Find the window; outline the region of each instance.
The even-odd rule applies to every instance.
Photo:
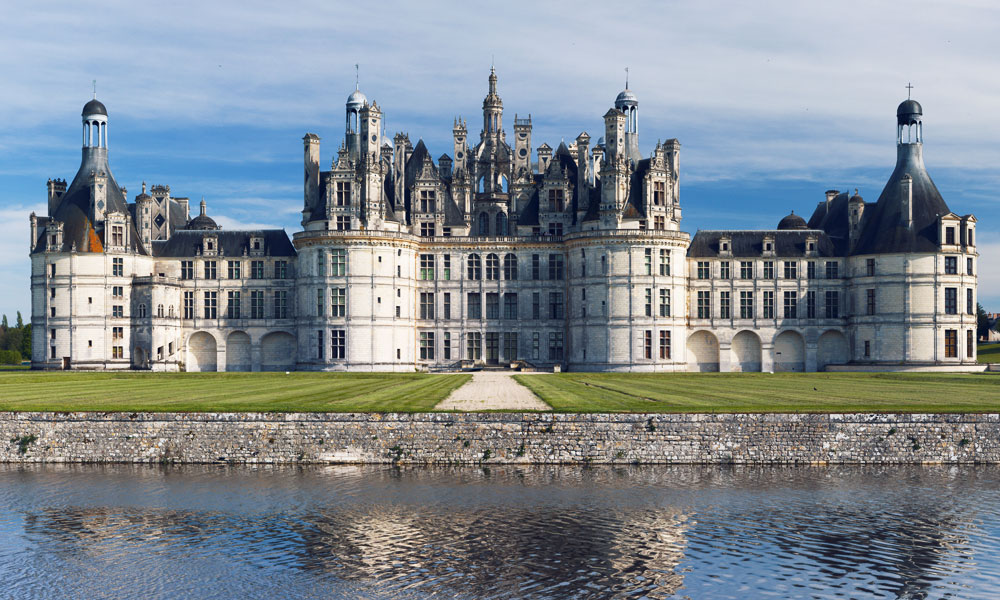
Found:
[[[740,261],[740,277],[745,280],[752,279],[754,275],[753,262],[751,261]]]
[[[564,319],[564,298],[562,292],[550,292],[549,296],[550,312],[549,310],[550,319]]]
[[[478,221],[478,236],[487,236],[489,233],[489,218],[488,214],[484,212],[479,214]]]
[[[450,280],[451,266],[451,256],[447,254],[442,256],[443,262],[443,280]]]
[[[561,236],[563,233],[563,224],[559,222],[550,222],[548,225],[548,235],[553,236]]]
[[[56,263],[55,265],[54,263],[49,265],[49,276],[51,277],[55,277],[56,275]]]
[[[826,279],[835,279],[839,278],[839,263],[836,261],[826,261],[825,265],[826,273]]]
[[[421,222],[420,225],[420,237],[433,237],[435,234],[435,224],[432,222]]]
[[[164,317],[164,308],[162,304],[158,304],[157,307],[157,311],[156,315],[159,319]]]
[[[331,288],[331,317],[346,317],[346,288]]]
[[[250,279],[264,279],[264,261],[260,260],[255,260],[250,262]]]
[[[503,318],[506,319],[514,320],[518,318],[518,312],[517,293],[505,293],[504,298]]]
[[[710,292],[706,290],[697,292],[697,317],[700,319],[708,319],[711,315],[711,309]]]
[[[586,319],[587,313],[586,290],[586,288],[581,288],[581,296],[580,309],[581,317]]]
[[[772,291],[764,290],[762,297],[762,315],[764,319],[771,319],[775,318],[774,307],[774,292]]]
[[[945,314],[957,314],[957,288],[945,288]]]
[[[217,274],[216,261],[205,261],[203,265],[204,279],[214,280],[217,278]]]
[[[876,314],[875,289],[870,288],[866,290],[866,315],[872,315]]]
[[[429,292],[420,292],[420,298],[419,313],[421,319],[435,319],[435,313],[434,294]]]
[[[264,318],[264,292],[261,290],[252,290],[250,294],[251,305],[250,310],[250,318],[255,319],[260,319]]]
[[[506,236],[508,233],[508,224],[507,217],[505,213],[500,212],[496,214],[495,221],[495,235],[500,236]]]
[[[123,286],[113,286],[112,289],[112,296],[116,298],[122,298],[123,296]]]
[[[336,184],[336,193],[335,200],[337,206],[348,206],[350,202],[351,182],[339,181]]]
[[[532,280],[540,280],[540,255],[536,254],[532,254],[531,262],[532,268]]]
[[[945,260],[945,274],[957,274],[957,257],[951,256],[946,256],[944,260]]]
[[[185,291],[183,297],[183,315],[184,319],[193,319],[195,311],[194,300],[194,291]]]
[[[671,357],[671,332],[666,330],[660,330],[659,335],[659,358],[662,360],[669,360]]]
[[[807,279],[816,279],[816,261],[807,261]]]
[[[966,354],[967,358],[974,358],[975,343],[974,342],[974,333],[972,329],[967,330],[966,343]]]
[[[563,332],[549,332],[549,348],[548,357],[550,361],[561,361],[563,358]]]
[[[445,360],[451,360],[451,333],[445,331],[443,341],[443,355]]]
[[[434,280],[434,256],[430,254],[420,254],[420,280]]]
[[[112,327],[112,339],[118,340],[123,339],[123,332],[124,328],[119,326],[120,327]],[[55,330],[52,330],[52,339],[55,339]]]
[[[274,291],[274,319],[284,319],[288,317],[287,304],[287,291],[284,290]]]
[[[338,231],[347,231],[351,229],[351,217],[346,215],[338,215],[335,219],[335,229]]]
[[[955,244],[955,227],[948,227],[945,229],[946,239],[946,244],[951,245]]]
[[[642,346],[643,358],[648,360],[652,360],[652,330],[644,330],[642,336]]]
[[[670,257],[669,250],[665,249],[659,249],[659,274],[662,276],[670,276]]]
[[[323,316],[325,313],[325,293],[323,288],[318,288],[316,291],[316,316]]]
[[[644,307],[646,317],[652,316],[653,296],[651,288],[646,288],[644,296],[645,298]]]
[[[203,306],[204,310],[204,318],[209,319],[214,319],[218,318],[217,307],[218,298],[217,297],[218,292],[212,291],[204,292],[204,302]]]
[[[540,293],[535,291],[532,295],[532,319],[536,320],[540,319]]]
[[[230,260],[232,261],[228,261],[228,268],[227,279],[241,279],[241,265],[239,261],[234,261]]]
[[[112,305],[112,318],[124,318],[123,305]]]
[[[548,191],[549,207],[549,212],[563,212],[564,208],[565,194],[563,189],[551,189]]]
[[[564,280],[564,257],[560,254],[550,254],[548,259],[549,277],[550,280]]]
[[[836,291],[831,291],[829,290],[825,292],[825,318],[839,318],[839,293]]]
[[[740,318],[745,319],[750,319],[754,318],[754,314],[753,291],[740,291]]]
[[[482,302],[480,293],[468,293],[467,308],[467,317],[470,319],[482,319]]]
[[[797,279],[797,262],[791,261],[784,261],[784,279]]]
[[[434,360],[434,344],[435,340],[434,332],[420,332],[419,343],[420,344],[419,351],[419,356],[421,360]]]
[[[491,253],[486,256],[486,280],[497,280],[500,278],[499,259],[499,255]]]
[[[659,291],[659,317],[670,317],[670,290],[662,287]]]
[[[331,276],[346,276],[346,249],[335,249],[331,251]]]
[[[807,303],[807,319],[816,319],[816,291],[808,291],[806,299]]]
[[[123,258],[112,258],[112,276],[119,277],[124,276]]]
[[[232,319],[238,319],[241,317],[240,310],[240,291],[228,291],[227,296],[227,318]]]
[[[467,265],[467,278],[471,280],[480,280],[482,276],[481,263],[480,255],[472,254],[468,256]]]
[[[536,332],[532,332],[532,358],[537,360],[540,356],[540,333]]]
[[[137,307],[137,316],[140,318],[145,318],[146,316],[146,306],[144,303],[140,303]]]
[[[486,293],[486,319],[499,319],[500,315],[500,301],[498,293]]]
[[[709,279],[710,275],[710,263],[707,261],[697,261],[697,279],[702,280]]]
[[[866,260],[866,276],[875,276],[875,259],[870,258]]]
[[[721,261],[719,267],[720,265],[720,279],[728,280],[731,276],[730,269],[730,261]]]
[[[969,257],[971,258],[967,258],[967,275],[974,275],[974,267],[973,258]]]
[[[957,330],[953,330],[945,330],[945,358],[958,358],[957,341]]]
[[[432,190],[420,190],[420,210],[424,213],[432,213],[436,212],[436,192]]]
[[[444,319],[451,319],[451,293],[445,292],[443,295],[443,315]]]
[[[320,276],[326,276],[326,269],[327,265],[326,260],[326,256],[324,251],[320,249],[317,251],[316,258],[316,274]]]
[[[665,182],[658,181],[653,183],[653,205],[660,206],[665,204]]]
[[[763,261],[763,279],[775,279],[774,270],[774,261]]]
[[[470,360],[481,360],[481,355],[482,341],[480,332],[469,332],[467,339],[467,358]]]
[[[647,247],[644,251],[644,272],[647,276],[653,274],[652,263],[652,249]]]
[[[113,354],[113,359],[123,359],[123,346],[115,346],[112,348]],[[55,349],[53,347],[53,352]]]
[[[324,332],[321,330],[317,330],[317,358],[321,360],[324,359]]]
[[[190,280],[194,278],[193,261],[189,260],[182,260],[181,263],[181,280]]]
[[[792,319],[797,318],[797,291],[784,291],[783,296],[783,310],[784,318]]]
[[[517,259],[515,255],[511,253],[507,253],[504,258],[504,273],[503,275],[505,280],[518,280],[518,271]]]
[[[974,293],[972,288],[966,288],[966,313],[970,315],[976,314],[973,298]]]
[[[731,292],[727,291],[720,291],[720,311],[719,315],[720,319],[731,319]]]
[[[512,361],[517,359],[518,335],[516,332],[505,332],[503,338],[503,355],[506,361]]]
[[[581,248],[580,255],[581,253],[580,262],[580,273],[581,277],[587,277],[587,268],[586,253],[585,249]]]
[[[869,358],[871,355],[870,351],[871,349],[870,344],[870,340],[865,340],[864,343],[864,357]]]
[[[279,260],[274,262],[274,279],[283,279],[287,278],[287,261]]]
[[[608,272],[608,266],[607,259],[606,255],[602,255],[601,258],[601,273],[603,274],[607,274]]]
[[[346,358],[346,331],[342,329],[336,329],[331,331],[331,359],[336,360],[341,360]]]
[[[445,237],[451,237],[452,233],[451,227],[442,227],[442,236]],[[448,349],[448,353],[450,354],[450,349]],[[446,358],[450,358],[450,356],[446,356]]]

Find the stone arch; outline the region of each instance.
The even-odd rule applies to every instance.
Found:
[[[215,337],[210,333],[203,331],[199,331],[192,334],[188,339],[187,345],[186,370],[190,372],[213,371],[217,371],[217,343]]]
[[[283,371],[294,370],[296,362],[296,341],[294,336],[284,331],[267,333],[261,340],[261,371]]]
[[[847,340],[842,332],[835,330],[828,330],[819,337],[817,352],[817,370],[823,370],[827,365],[836,364],[844,364],[848,362],[849,358],[849,348]]]
[[[709,372],[719,371],[719,346],[717,338],[710,332],[702,330],[692,333],[687,339],[687,353],[688,369],[692,371]]]
[[[250,337],[245,331],[233,331],[228,335],[226,343],[226,371],[249,371],[252,369],[251,348],[251,342]]]
[[[730,362],[732,371],[737,372],[757,372],[761,371],[761,342],[759,337],[754,332],[747,330],[743,330],[736,334],[733,339],[731,347],[731,357]]]
[[[774,340],[774,372],[803,372],[805,368],[805,343],[801,334],[793,330],[787,330],[780,333]]]

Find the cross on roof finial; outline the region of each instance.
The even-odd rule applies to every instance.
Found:
[[[356,90],[360,89],[359,88],[359,64],[357,63],[355,64],[356,72]]]
[[[93,98],[96,99],[96,79],[94,79],[93,81],[92,79],[93,91]]]
[[[908,99],[911,99],[911,92],[913,88],[913,86],[908,82],[907,86],[905,86],[908,90]]]
[[[626,77],[626,84],[625,89],[628,89],[629,87],[629,67],[625,67]]]

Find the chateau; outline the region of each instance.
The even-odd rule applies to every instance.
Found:
[[[382,135],[383,110],[357,89],[347,99],[345,137],[324,162],[318,135],[305,134],[302,229],[290,237],[282,230],[230,231],[219,228],[202,203],[193,219],[188,198],[173,197],[168,186],[145,187],[131,200],[114,179],[108,161],[108,110],[95,97],[83,109],[83,158],[75,179],[48,181],[48,216],[31,215],[33,367],[49,369],[135,369],[203,371],[311,370],[406,371],[492,364],[601,371],[815,371],[827,368],[973,367],[976,362],[976,218],[951,212],[923,166],[922,106],[909,98],[897,107],[897,165],[876,203],[831,189],[807,219],[791,213],[770,230],[681,231],[678,140],[657,143],[646,157],[640,152],[637,97],[626,88],[603,117],[604,131],[595,144],[585,132],[569,144],[532,146],[532,119],[515,117],[509,142],[495,73],[491,69],[478,140],[470,140],[466,120],[454,120],[452,153],[433,159],[422,140]]]

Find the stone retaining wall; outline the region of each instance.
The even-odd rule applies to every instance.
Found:
[[[8,413],[0,413],[0,462],[283,463],[634,463],[1000,463],[1000,415],[880,414],[656,414],[423,413],[419,414],[251,413]]]

